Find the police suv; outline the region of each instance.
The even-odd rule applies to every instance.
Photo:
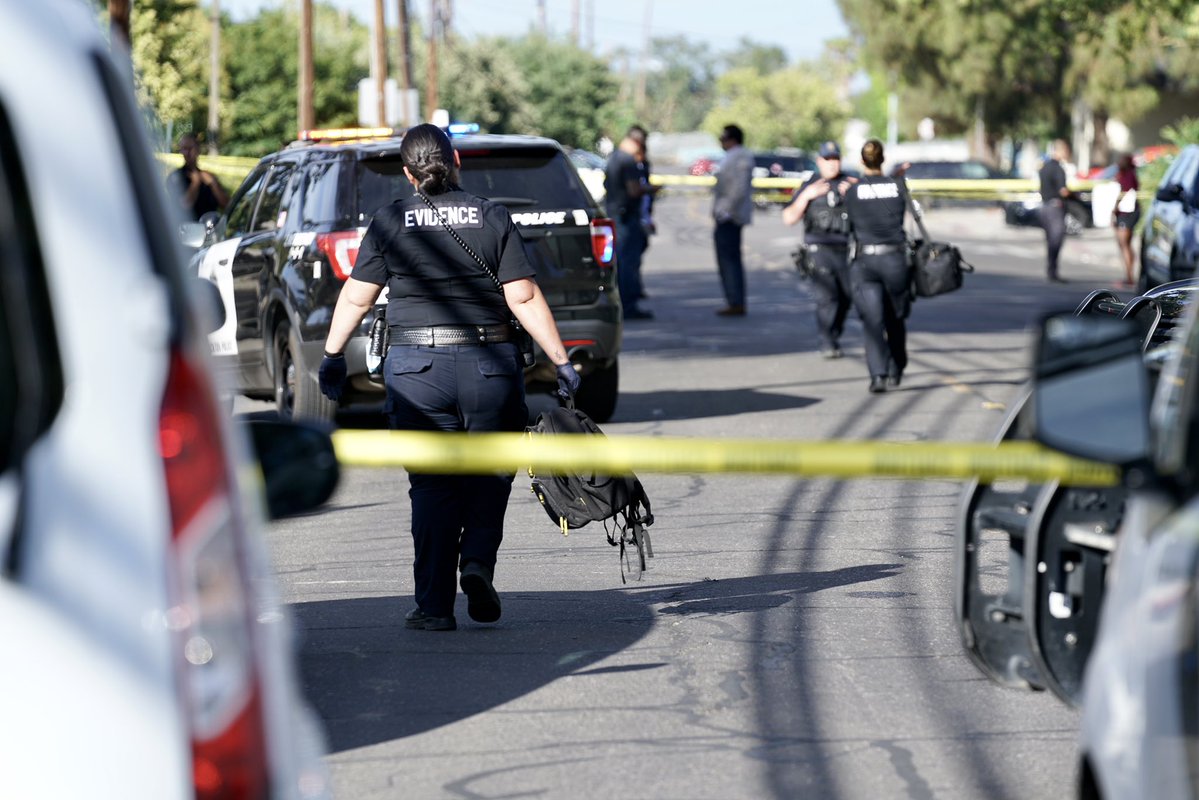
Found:
[[[344,281],[352,274],[361,238],[378,208],[414,193],[404,175],[400,155],[401,133],[388,129],[304,131],[299,140],[262,159],[235,193],[192,263],[198,273],[218,284],[228,313],[225,325],[210,337],[211,350],[228,369],[237,392],[252,398],[274,400],[282,417],[332,419],[339,405],[320,393],[316,376],[334,306]],[[462,189],[505,205],[511,212],[568,351],[584,379],[576,403],[599,422],[609,420],[617,403],[622,314],[615,286],[614,224],[605,218],[560,144],[545,137],[469,134],[452,136],[460,157]],[[350,373],[340,406],[378,406],[384,397],[383,384],[368,373],[365,359],[370,315],[345,350]],[[542,352],[526,373],[529,390],[549,391],[556,386],[555,369]]]

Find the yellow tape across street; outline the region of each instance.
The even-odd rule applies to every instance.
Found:
[[[535,464],[539,474],[595,471],[602,474],[657,473],[728,473],[783,474],[807,477],[846,478],[968,479],[976,477],[985,482],[1001,479],[1023,478],[1035,483],[1057,480],[1065,485],[1108,486],[1120,483],[1120,469],[1109,465],[1073,458],[1031,442],[975,443],[904,443],[857,441],[818,441],[739,439],[699,439],[631,436],[533,435],[518,433],[457,433],[341,430],[332,434],[337,457],[344,466],[373,467],[403,467],[420,472],[463,474],[522,471]]]

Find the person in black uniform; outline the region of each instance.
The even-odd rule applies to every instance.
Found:
[[[808,276],[816,304],[816,318],[820,340],[820,352],[826,358],[833,359],[842,357],[839,342],[847,313],[852,304],[848,261],[849,222],[838,186],[842,179],[840,147],[833,140],[820,144],[817,161],[818,172],[796,190],[791,200],[782,213],[783,222],[790,227],[802,219],[804,224],[804,247],[809,268]]]
[[[906,200],[897,177],[902,176],[903,167],[890,177],[883,176],[881,169],[884,158],[883,144],[872,138],[864,144],[861,154],[864,172],[860,181],[842,183],[855,249],[850,268],[850,279],[854,304],[863,322],[866,356],[870,377],[869,392],[880,393],[899,385],[907,362],[905,320],[910,310],[911,269],[908,261],[906,238],[903,224]]]
[[[1070,196],[1065,171],[1062,164],[1068,161],[1070,156],[1070,148],[1065,140],[1058,139],[1053,142],[1051,158],[1045,159],[1039,174],[1042,203],[1040,211],[1041,220],[1046,234],[1047,248],[1047,277],[1052,282],[1066,282],[1060,277],[1058,269],[1059,255],[1065,238],[1065,199]]]
[[[195,134],[185,134],[178,140],[178,148],[183,160],[183,165],[168,176],[167,185],[170,193],[177,197],[187,217],[197,222],[205,213],[222,211],[228,203],[229,197],[216,177],[198,166],[199,144]]]
[[[320,387],[327,397],[338,400],[346,377],[345,346],[386,285],[389,289],[387,316],[391,345],[385,359],[386,406],[393,429],[444,431],[522,431],[527,423],[522,357],[509,321],[514,317],[558,367],[559,394],[572,397],[580,386],[511,216],[503,206],[462,191],[457,184],[458,156],[445,132],[426,123],[406,132],[400,148],[405,173],[417,196],[398,200],[378,210],[364,235],[352,275],[342,288],[330,326],[320,373]],[[513,475],[454,476],[409,472],[416,606],[406,617],[406,627],[425,630],[454,630],[457,571],[471,618],[482,623],[498,620],[502,609],[492,581]],[[464,243],[495,272],[495,281],[466,250]]]

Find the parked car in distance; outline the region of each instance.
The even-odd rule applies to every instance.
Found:
[[[239,797],[305,800],[330,797],[322,732],[299,687],[289,616],[281,604],[263,540],[264,514],[309,510],[325,499],[336,485],[337,465],[328,434],[290,424],[264,422],[251,439],[219,410],[207,337],[222,307],[212,285],[187,275],[171,210],[133,94],[131,61],[98,29],[94,7],[74,0],[0,0],[0,429],[0,681],[6,689],[0,723],[0,797],[27,800],[94,799],[191,800]]]
[[[1178,153],[1162,178],[1155,196],[1143,220],[1140,247],[1140,287],[1145,288],[1195,275],[1199,260],[1199,145],[1188,145]]]
[[[1056,450],[1121,467],[1124,481],[1114,486],[1067,486],[1009,481],[993,486],[970,485],[963,496],[956,556],[960,581],[956,606],[964,645],[981,672],[1007,687],[1046,689],[1082,710],[1078,769],[1080,798],[1194,798],[1196,770],[1199,639],[1199,540],[1195,536],[1199,487],[1195,470],[1199,424],[1199,328],[1195,295],[1199,281],[1171,283],[1125,302],[1107,289],[1091,293],[1074,314],[1052,315],[1040,325],[1031,384],[1001,432],[1000,439],[1032,438]]]
[[[700,177],[714,175],[719,168],[721,162],[722,156],[718,155],[699,157],[693,162],[688,169],[689,175]]]
[[[799,150],[754,152],[754,168],[752,174],[754,179],[786,179],[789,183],[777,186],[767,186],[755,185],[754,190],[754,200],[757,208],[766,208],[774,204],[786,204],[797,186],[808,179],[816,171],[816,165],[811,156]]]
[[[928,160],[910,162],[904,174],[905,180],[917,182],[911,187],[914,196],[927,208],[942,206],[979,206],[990,207],[999,204],[1000,200],[986,196],[979,199],[978,181],[1010,180],[1012,176],[981,161],[975,160]],[[949,182],[938,187],[934,193],[922,192],[917,183],[927,181]],[[953,188],[953,182],[961,182],[962,187],[958,189]],[[889,171],[893,175],[899,167],[898,163]]]
[[[233,195],[206,246],[193,256],[193,269],[220,286],[227,312],[226,325],[209,340],[236,391],[255,399],[273,400],[282,416],[331,420],[340,407],[382,408],[383,382],[367,373],[365,352],[372,315],[368,315],[346,349],[349,378],[340,405],[319,392],[317,374],[332,312],[343,283],[352,273],[362,237],[378,207],[413,194],[402,170],[399,133],[386,130],[370,135],[354,130],[304,132],[297,141],[263,158]],[[583,377],[575,402],[598,422],[610,419],[618,399],[618,363],[623,327],[622,310],[615,287],[614,224],[605,218],[561,145],[554,140],[530,136],[469,134],[451,137],[461,160],[460,181],[465,190],[505,205],[512,213],[570,356]],[[557,386],[555,368],[538,347],[536,364],[525,371],[529,391],[553,391]]]

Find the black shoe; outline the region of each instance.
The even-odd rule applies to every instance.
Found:
[[[886,387],[892,388],[900,386],[902,378],[902,371],[897,373],[889,373],[886,378]]]
[[[719,316],[729,317],[734,316],[746,316],[746,309],[744,305],[730,305],[715,312]]]
[[[884,393],[887,389],[887,380],[885,376],[872,376],[870,381],[869,388],[869,393]]]
[[[829,360],[839,359],[843,357],[843,354],[839,347],[835,346],[825,347],[821,348],[820,353],[824,359]]]
[[[625,320],[647,320],[655,318],[653,312],[637,308],[626,308],[623,315]]]
[[[497,621],[501,615],[501,602],[493,586],[491,571],[476,561],[465,564],[461,572],[460,585],[468,600],[468,613],[471,619],[480,622],[488,623]]]
[[[1057,275],[1051,275],[1047,278],[1051,282],[1064,284],[1068,282],[1059,276]]]
[[[432,631],[452,631],[457,629],[455,616],[439,617],[429,616],[416,607],[405,616],[405,627],[409,629]]]

